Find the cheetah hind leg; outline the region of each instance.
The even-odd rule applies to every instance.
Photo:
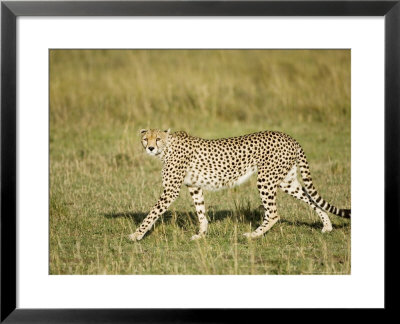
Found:
[[[189,192],[193,199],[196,210],[196,212],[198,216],[200,226],[198,234],[192,236],[190,240],[196,240],[205,237],[205,235],[207,231],[208,223],[207,218],[205,214],[205,209],[203,193],[201,188],[197,187],[188,187]]]
[[[328,232],[332,231],[332,225],[330,220],[327,214],[314,203],[310,198],[308,194],[301,185],[298,180],[297,175],[297,167],[295,164],[280,185],[280,189],[286,193],[294,197],[295,198],[305,202],[317,213],[321,220],[323,224],[322,232]]]
[[[268,173],[259,173],[257,181],[257,185],[265,213],[263,222],[257,229],[252,232],[244,233],[244,237],[253,238],[259,237],[266,233],[279,219],[277,212],[276,205],[276,196],[277,186],[275,185],[272,190],[266,189],[265,183],[264,183]],[[273,181],[272,178],[276,175],[272,171],[270,181],[266,184],[270,185]]]

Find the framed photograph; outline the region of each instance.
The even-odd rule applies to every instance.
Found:
[[[93,2],[67,1],[34,2],[4,1],[1,5],[1,187],[1,321],[8,323],[31,322],[235,322],[239,312],[246,316],[265,316],[268,309],[336,309],[355,308],[394,309],[392,295],[398,282],[393,270],[399,231],[399,105],[400,5],[398,1],[155,1]]]

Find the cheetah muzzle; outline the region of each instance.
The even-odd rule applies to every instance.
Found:
[[[292,196],[307,203],[319,216],[323,224],[322,232],[328,232],[332,230],[332,225],[327,212],[350,219],[351,209],[339,209],[331,205],[320,196],[314,186],[310,175],[309,166],[304,152],[298,142],[288,135],[280,132],[272,131],[265,131],[237,137],[209,140],[191,136],[184,132],[171,133],[169,130],[144,129],[140,131],[142,145],[148,154],[157,157],[163,162],[162,177],[163,191],[160,198],[134,233],[129,235],[129,239],[134,241],[141,240],[146,233],[179,195],[182,184],[186,185],[193,200],[199,221],[199,233],[192,236],[192,240],[203,238],[207,232],[208,222],[205,212],[203,190],[217,190],[238,185],[249,179],[252,174],[257,172],[257,186],[261,199],[264,212],[264,218],[262,224],[252,232],[243,234],[249,238],[260,237],[270,229],[279,219],[276,207],[276,193],[278,188]],[[298,168],[305,186],[300,185],[297,175]]]

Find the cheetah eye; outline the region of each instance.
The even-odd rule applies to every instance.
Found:
[[[145,138],[142,140],[147,142],[147,138]]]
[[[156,141],[160,141],[162,139],[158,138],[157,137]]]

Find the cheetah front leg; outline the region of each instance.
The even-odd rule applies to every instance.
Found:
[[[263,206],[265,211],[263,223],[255,230],[252,232],[244,233],[245,236],[249,238],[254,238],[262,236],[265,233],[280,219],[277,213],[276,203],[276,199],[277,185],[275,180],[276,174],[274,171],[269,173],[262,170],[259,170],[257,181],[257,185]]]
[[[178,164],[170,164],[166,163],[162,171],[163,184],[164,190],[159,200],[151,210],[137,230],[133,233],[129,235],[129,239],[136,241],[141,240],[147,231],[149,231],[154,224],[157,220],[168,208],[174,200],[178,197],[180,190],[185,174],[185,166]]]
[[[195,240],[204,237],[207,231],[208,223],[208,221],[205,214],[205,209],[203,193],[201,188],[197,187],[188,187],[189,192],[193,199],[198,217],[200,225],[199,233],[191,237],[191,240]]]
[[[174,200],[178,197],[179,193],[179,187],[177,188],[165,189],[163,193],[158,201],[155,205],[150,211],[137,230],[133,233],[129,235],[129,239],[133,241],[138,241],[142,239],[144,235],[148,232],[157,220],[168,208]]]

